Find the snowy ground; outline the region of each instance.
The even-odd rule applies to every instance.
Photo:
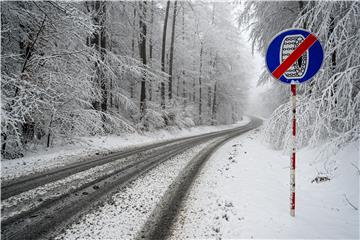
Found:
[[[359,209],[359,190],[359,143],[351,144],[327,160],[327,166],[324,170],[324,161],[320,161],[315,158],[318,149],[304,149],[299,152],[297,163],[296,180],[297,201],[296,217],[292,218],[289,214],[289,157],[281,152],[272,150],[265,146],[260,140],[259,131],[255,130],[241,136],[229,142],[216,152],[208,161],[195,182],[172,230],[171,239],[198,238],[331,238],[342,239],[346,238],[359,239]],[[327,173],[331,180],[319,183],[310,183],[317,175],[323,176],[326,170],[335,169],[335,171]]]
[[[25,157],[11,160],[1,160],[1,180],[8,180],[33,173],[44,171],[44,170],[61,166],[74,162],[84,160],[91,156],[97,155],[101,155],[112,152],[126,149],[127,148],[149,144],[177,138],[190,136],[227,129],[243,125],[249,122],[249,118],[245,116],[242,121],[232,125],[212,126],[201,126],[185,129],[160,130],[155,132],[149,132],[142,135],[138,134],[131,134],[123,136],[118,136],[96,137],[79,139],[78,143],[74,144],[68,144],[64,146],[59,146],[34,152],[28,152]]]

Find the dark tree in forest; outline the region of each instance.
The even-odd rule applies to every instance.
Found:
[[[86,5],[89,11],[93,12],[93,19],[94,25],[98,27],[93,33],[91,37],[89,42],[90,46],[94,46],[97,51],[99,52],[101,61],[103,61],[106,53],[106,38],[105,33],[106,11],[106,2],[102,1],[95,1],[93,2],[86,2]],[[104,113],[107,109],[107,96],[106,81],[103,76],[100,62],[96,61],[95,63],[96,75],[95,84],[101,86],[102,95],[102,99],[100,103],[98,100],[93,101],[93,105],[94,109],[98,110],[102,110]]]
[[[174,4],[173,17],[172,26],[172,30],[170,47],[170,51],[169,70],[169,79],[168,92],[169,100],[173,99],[172,98],[173,72],[173,67],[174,51],[175,33],[176,20],[177,8],[177,1],[175,1]]]
[[[167,1],[165,15],[163,27],[162,43],[161,60],[161,69],[164,73],[165,71],[165,59],[166,43],[167,27],[168,17],[169,13],[170,1]],[[165,83],[163,82],[161,82],[161,88],[160,86],[161,96],[161,106],[164,110],[165,108]]]
[[[136,8],[136,4],[134,4],[133,11],[132,27],[132,31],[131,48],[131,53],[132,58],[135,58],[135,43],[137,38],[136,33],[136,19],[137,13]],[[135,86],[136,81],[131,81],[130,86],[130,96],[132,99],[134,98]]]
[[[146,53],[146,37],[147,33],[146,18],[146,9],[147,5],[146,1],[144,1],[139,3],[140,7],[141,13],[139,16],[140,36],[140,42],[139,47],[140,53],[140,57],[144,66],[147,64]],[[146,76],[144,72],[141,80],[140,99],[140,108],[141,116],[143,119],[144,113],[145,115],[146,103]]]
[[[203,59],[203,43],[201,39],[200,46],[200,58],[199,75],[199,81],[198,79],[199,85],[199,118],[199,124],[203,123],[202,122],[202,77]]]

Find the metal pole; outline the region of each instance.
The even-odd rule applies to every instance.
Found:
[[[292,149],[290,161],[290,215],[295,218],[295,172],[296,152],[296,86],[295,84],[291,84],[291,94],[292,114]]]

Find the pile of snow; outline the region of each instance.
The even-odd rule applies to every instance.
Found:
[[[112,152],[123,150],[127,148],[140,146],[144,145],[178,138],[191,136],[228,129],[247,124],[251,118],[244,116],[242,121],[231,125],[209,126],[200,126],[184,129],[180,129],[176,128],[168,130],[164,130],[164,129],[152,132],[146,132],[143,134],[130,134],[122,136],[114,136],[81,138],[76,144],[68,144],[64,146],[57,146],[47,149],[40,150],[35,152],[30,152],[26,153],[25,157],[11,160],[1,160],[1,180],[7,180],[26,175],[65,165],[71,163],[84,160],[95,155],[103,155]]]
[[[340,238],[350,238],[359,239],[359,143],[352,143],[325,161],[317,159],[319,148],[313,149],[307,148],[299,151],[297,162],[296,177],[296,218],[291,217],[289,213],[289,157],[281,152],[272,150],[263,144],[260,139],[258,130],[254,130],[227,143],[212,156],[206,164],[184,203],[176,222],[172,230],[171,239],[200,238]]]

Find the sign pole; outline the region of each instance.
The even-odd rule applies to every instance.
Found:
[[[318,38],[312,33],[303,29],[287,29],[277,34],[269,43],[266,53],[266,65],[270,74],[277,80],[283,83],[291,85],[291,97],[290,101],[292,133],[291,138],[290,175],[290,216],[295,217],[295,175],[296,153],[296,85],[301,84],[313,78],[320,69],[324,59],[324,51]]]
[[[295,218],[295,172],[296,152],[296,84],[291,84],[291,100],[292,108],[291,106],[292,112],[292,150],[290,160],[290,215]]]

